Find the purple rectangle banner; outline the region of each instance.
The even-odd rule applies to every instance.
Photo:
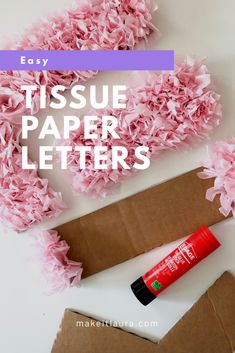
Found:
[[[39,50],[0,50],[0,71],[7,70],[80,70],[99,70],[103,71],[114,70],[174,70],[174,50],[80,50],[71,50],[67,51],[61,50],[51,50],[47,51]]]

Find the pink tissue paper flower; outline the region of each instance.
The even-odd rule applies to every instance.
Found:
[[[235,216],[235,137],[232,137],[228,142],[221,141],[216,143],[208,153],[208,158],[202,165],[205,169],[198,174],[200,178],[205,179],[214,178],[214,186],[207,190],[206,196],[206,200],[213,201],[217,194],[220,196],[220,202],[221,204],[220,211],[226,218],[231,212],[234,218]]]
[[[148,157],[155,158],[163,151],[189,147],[196,141],[206,138],[211,131],[220,123],[222,113],[221,106],[218,102],[220,97],[214,90],[210,74],[204,62],[187,56],[183,61],[177,64],[174,71],[157,73],[153,72],[136,72],[128,81],[130,86],[127,92],[126,109],[114,109],[108,108],[101,111],[92,111],[90,115],[100,116],[107,115],[112,115],[118,118],[118,126],[116,130],[121,139],[116,140],[109,136],[106,140],[102,140],[101,122],[97,129],[98,139],[84,140],[83,127],[72,133],[69,140],[62,140],[60,144],[72,146],[73,150],[68,153],[68,169],[73,177],[73,188],[76,193],[86,193],[101,197],[105,197],[111,188],[128,176],[132,175],[134,171],[132,167],[136,160],[134,149],[139,146],[147,146],[149,150]],[[80,154],[73,149],[76,145],[92,147],[102,145],[108,147],[108,168],[104,170],[94,170],[94,152],[87,154],[85,170],[80,169]],[[131,169],[126,170],[120,166],[116,171],[111,168],[112,161],[111,148],[116,145],[126,147],[129,153],[127,163]]]
[[[70,260],[67,256],[69,249],[69,247],[65,240],[60,240],[57,231],[53,230],[33,230],[30,235],[34,237],[36,247],[37,257],[40,263],[42,273],[44,277],[48,283],[49,289],[50,294],[61,291],[69,287],[78,286],[81,279],[83,269],[81,263]]]
[[[24,231],[33,224],[37,224],[44,220],[57,216],[65,209],[65,205],[62,200],[60,193],[54,191],[48,184],[48,180],[40,178],[37,174],[37,169],[33,170],[22,170],[22,160],[21,147],[19,143],[19,131],[16,127],[11,125],[7,122],[0,122],[0,204],[0,217],[3,225],[8,227],[18,232]]]

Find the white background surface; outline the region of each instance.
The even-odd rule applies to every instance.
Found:
[[[177,244],[172,244],[162,247],[128,262],[82,281],[82,287],[69,290],[63,293],[50,296],[45,295],[37,264],[32,261],[33,253],[30,240],[26,233],[17,235],[3,232],[0,237],[0,273],[1,281],[0,304],[0,351],[6,353],[49,353],[65,308],[69,307],[102,319],[125,321],[133,321],[135,326],[140,321],[158,321],[158,328],[145,328],[135,327],[130,330],[154,340],[160,339],[214,281],[226,268],[235,274],[235,220],[229,220],[211,228],[224,245],[215,253],[176,283],[157,300],[147,307],[142,307],[130,292],[129,284],[145,271]],[[217,84],[224,106],[224,115],[222,124],[214,133],[211,140],[188,152],[166,153],[147,170],[126,181],[118,191],[104,201],[94,200],[88,197],[74,197],[69,185],[69,179],[64,178],[59,170],[52,172],[43,172],[42,175],[48,177],[52,186],[56,189],[62,191],[69,208],[62,216],[44,227],[52,227],[101,207],[114,201],[197,167],[205,155],[207,145],[219,139],[224,139],[235,133],[235,72],[234,68],[235,56],[235,23],[234,19],[235,5],[234,0],[158,0],[159,10],[155,16],[154,22],[162,33],[162,38],[156,43],[150,42],[150,48],[163,49],[175,49],[177,55],[194,54],[208,58],[208,65]],[[67,0],[48,1],[44,0],[33,2],[29,0],[9,0],[0,5],[0,31],[2,39],[17,33],[38,17],[67,4]],[[99,74],[95,81],[97,85],[118,83],[125,84],[127,73],[106,73]],[[32,142],[31,151],[33,157],[37,158],[37,147]],[[66,114],[65,110],[61,115]]]

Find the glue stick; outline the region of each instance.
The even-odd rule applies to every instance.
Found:
[[[203,227],[190,236],[168,255],[151,269],[131,284],[131,288],[136,297],[143,305],[147,305],[155,299],[158,295],[202,260],[214,251],[221,245],[212,233],[207,227]]]

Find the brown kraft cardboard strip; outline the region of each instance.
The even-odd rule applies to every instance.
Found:
[[[219,211],[219,201],[217,197],[212,203],[205,199],[206,190],[213,185],[214,179],[204,180],[199,179],[197,175],[200,169],[196,169],[156,186],[146,190],[87,215],[57,227],[61,237],[67,241],[70,246],[70,259],[83,262],[84,269],[83,278],[116,265],[163,244],[171,242],[195,231],[203,225],[209,226],[221,221],[225,218]]]
[[[67,309],[62,320],[61,328],[58,334],[52,349],[52,353],[101,353],[105,352],[114,353],[176,353],[232,353],[235,348],[235,279],[229,272],[225,272],[214,284],[171,330],[159,343],[154,343],[146,339],[118,328],[106,326],[95,326],[85,327],[80,323],[91,322],[98,322],[91,318],[72,311]]]

